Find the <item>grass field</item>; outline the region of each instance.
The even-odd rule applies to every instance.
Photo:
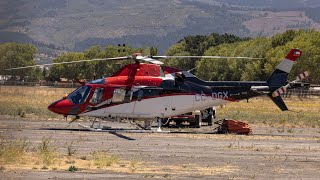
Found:
[[[276,126],[301,127],[320,127],[320,98],[318,97],[309,98],[301,99],[297,97],[287,98],[283,98],[286,104],[290,111],[283,112],[267,97],[261,97],[257,98],[249,99],[249,102],[243,101],[237,103],[233,103],[227,104],[225,108],[218,108],[218,118],[236,119],[248,121],[251,124],[263,124],[272,126]]]
[[[0,92],[1,96],[0,101],[0,115],[8,115],[24,117],[47,118],[54,118],[58,117],[56,114],[52,113],[47,109],[48,105],[73,91],[75,89],[67,88],[60,88],[38,87],[32,87],[10,86],[0,86]]]
[[[218,119],[235,119],[247,121],[251,124],[263,124],[273,126],[304,127],[320,127],[320,116],[319,112],[320,108],[320,98],[317,97],[304,99],[295,98],[285,99],[287,105],[293,112],[281,112],[275,104],[267,97],[260,97],[258,98],[250,99],[248,103],[244,101],[228,104],[222,108],[220,107],[217,108],[217,115]],[[58,118],[62,119],[62,116],[59,116],[47,110],[48,105],[58,99],[70,93],[74,89],[68,88],[31,87],[0,86],[0,92],[1,96],[0,101],[0,115],[5,115],[18,116],[26,118],[39,118],[43,119]]]

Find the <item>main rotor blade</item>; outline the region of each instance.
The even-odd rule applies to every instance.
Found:
[[[141,60],[151,63],[159,65],[165,64],[162,62],[157,60],[150,57],[144,56],[137,56],[136,58],[137,60]]]
[[[216,59],[229,59],[227,58],[234,59],[265,59],[263,58],[244,57],[236,57],[220,56],[151,56],[151,58],[159,59],[163,58],[161,59],[177,58],[201,58]]]
[[[217,56],[140,56],[140,55],[135,57],[129,56],[120,57],[110,58],[93,59],[85,60],[81,60],[64,62],[56,63],[52,63],[37,65],[28,66],[5,69],[8,70],[13,70],[30,68],[35,67],[47,66],[65,64],[69,64],[85,62],[101,61],[112,60],[127,60],[131,59],[142,60],[151,63],[159,65],[165,64],[162,62],[155,59],[160,59],[179,58],[195,58],[222,59],[232,58],[233,59],[265,59],[263,58],[243,57],[237,57]]]
[[[36,65],[20,67],[5,69],[8,70],[12,70],[23,69],[35,67],[48,66],[54,65],[67,64],[77,63],[86,62],[100,61],[113,60],[125,60],[132,59],[132,57],[130,56],[126,56],[124,57],[107,58],[96,59],[84,60],[82,60],[72,61],[56,63],[52,63],[46,64]]]

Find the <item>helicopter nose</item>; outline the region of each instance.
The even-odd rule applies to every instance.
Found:
[[[72,103],[67,99],[62,99],[60,100],[59,100],[55,102],[54,102],[48,106],[48,109],[52,112],[59,114],[66,115],[74,115],[72,114],[71,113],[72,109],[74,109],[75,105]]]

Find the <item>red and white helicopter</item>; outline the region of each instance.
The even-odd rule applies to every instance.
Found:
[[[293,48],[266,81],[205,81],[198,78],[189,72],[174,68],[160,65],[164,64],[158,59],[179,58],[228,58],[257,59],[259,58],[239,57],[203,56],[142,56],[139,52],[130,56],[76,61],[57,63],[52,64],[64,64],[97,61],[114,60],[134,60],[135,63],[124,66],[110,77],[94,80],[79,87],[66,97],[56,101],[49,105],[48,108],[52,112],[66,116],[72,115],[77,117],[86,116],[100,118],[123,118],[145,120],[145,124],[150,124],[153,120],[158,120],[158,127],[155,131],[161,131],[162,119],[194,111],[195,110],[200,110],[263,95],[269,96],[276,105],[283,111],[288,110],[280,95],[288,89],[295,88],[299,86],[297,82],[308,76],[308,72],[305,72],[298,76],[295,81],[288,82],[288,75],[291,70],[294,63],[301,55],[302,51]],[[13,68],[11,69],[18,69],[32,67],[34,66],[25,67]],[[142,60],[149,63],[141,63]]]

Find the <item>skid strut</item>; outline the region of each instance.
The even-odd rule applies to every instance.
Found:
[[[158,124],[157,132],[162,132],[161,128],[162,124],[162,120],[159,118],[157,118]]]
[[[170,131],[162,131],[164,130],[158,131],[158,128],[153,128],[148,130],[140,129],[122,129],[118,128],[120,129],[112,128],[101,128],[103,129],[96,128],[89,126],[78,123],[78,127],[79,126],[90,131],[99,132],[118,132],[135,133],[170,133]]]
[[[79,122],[78,125],[83,128],[91,131],[104,132],[125,132],[142,133],[157,133],[155,132],[164,133],[170,133],[170,131],[164,131],[161,129],[162,123],[161,119],[157,117],[157,121],[158,123],[156,128],[151,128],[151,124],[150,120],[146,121],[145,122],[144,128],[139,130],[140,129],[130,129],[116,128],[106,127],[101,125],[101,122],[99,118],[98,119],[99,124],[96,128],[94,125],[96,121],[97,118],[95,118],[90,126],[80,124]]]

